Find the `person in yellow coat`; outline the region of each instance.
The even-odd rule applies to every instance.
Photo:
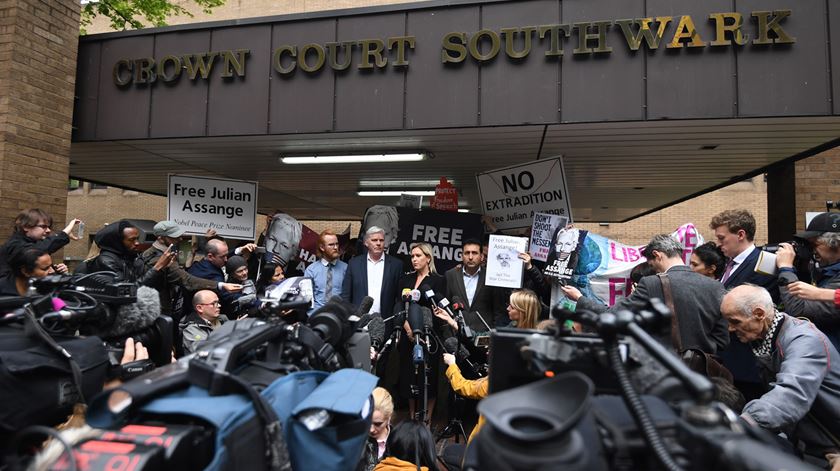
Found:
[[[449,381],[451,386],[455,393],[466,398],[473,399],[482,399],[488,396],[488,390],[489,386],[488,377],[484,377],[476,380],[469,380],[465,379],[456,363],[456,359],[454,355],[448,353],[444,353],[443,358],[445,364],[448,365],[445,374]],[[468,444],[475,437],[485,421],[484,416],[479,416],[478,422],[472,431],[468,439]]]

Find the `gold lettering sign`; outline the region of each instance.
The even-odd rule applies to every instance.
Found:
[[[565,46],[571,47],[574,55],[608,55],[624,44],[631,52],[645,48],[655,52],[664,43],[666,48],[674,50],[686,48],[765,46],[794,44],[797,40],[784,29],[784,22],[792,14],[790,10],[750,11],[751,30],[745,31],[745,14],[734,12],[712,13],[702,19],[713,26],[714,35],[703,40],[694,17],[689,15],[607,20],[501,28],[497,31],[485,28],[475,32],[457,31],[446,33],[440,42],[441,64],[459,65],[469,61],[480,63],[495,61],[500,54],[520,63],[533,54],[541,54],[546,59],[562,60]],[[271,53],[271,67],[277,75],[290,77],[298,70],[307,74],[315,74],[327,68],[337,72],[349,70],[353,66],[360,71],[410,66],[410,54],[416,47],[416,36],[394,36],[335,42],[277,45]],[[121,58],[114,63],[112,70],[113,82],[121,88],[134,84],[151,86],[157,82],[174,83],[184,76],[191,81],[208,79],[214,72],[226,80],[245,77],[250,51],[246,48],[179,55],[168,54],[162,57]]]

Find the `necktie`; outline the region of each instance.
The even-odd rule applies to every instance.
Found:
[[[725,284],[729,277],[735,265],[735,264],[734,260],[731,260],[727,263],[725,271],[721,279],[721,284]]]
[[[333,273],[332,269],[333,267],[332,263],[328,263],[327,268],[326,280],[325,295],[325,300],[329,300],[331,296],[333,280]]]

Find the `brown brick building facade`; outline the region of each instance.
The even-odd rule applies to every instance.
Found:
[[[10,223],[22,208],[41,207],[53,215],[57,226],[62,225],[65,219],[69,158],[70,151],[79,21],[79,0],[4,0],[0,5],[0,218],[3,222],[0,235],[4,240],[10,228]]]
[[[56,217],[58,227],[66,216],[85,219],[90,234],[107,222],[124,217],[160,220],[166,216],[165,198],[112,188],[92,188],[89,184],[67,193],[68,160],[72,117],[79,6],[76,0],[5,0],[0,7],[0,216],[4,222],[0,238],[5,238],[9,222],[20,209],[37,205],[49,211]],[[644,243],[653,234],[673,231],[679,225],[688,222],[696,224],[708,240],[711,234],[706,225],[713,214],[723,210],[742,207],[754,212],[758,221],[757,242],[762,243],[767,240],[767,188],[764,178],[759,176],[623,224],[600,225],[596,223],[579,224],[585,228],[626,243]],[[169,23],[175,24],[265,16],[410,2],[402,0],[294,0],[283,2],[264,0],[230,0],[209,15],[197,10],[194,17],[172,18]],[[840,159],[840,150],[835,149],[795,164],[797,226],[804,226],[804,211],[823,211],[825,199],[840,199],[832,193],[840,179],[836,164]],[[305,221],[313,229],[345,229],[347,221]],[[71,258],[83,257],[87,252],[87,243],[72,243],[64,253]],[[92,33],[108,31],[108,21],[99,17],[87,30]],[[191,2],[183,2],[186,7],[195,7]],[[354,222],[353,231],[358,231],[358,222]]]

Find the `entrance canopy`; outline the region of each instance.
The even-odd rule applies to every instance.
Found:
[[[360,217],[367,205],[395,203],[396,198],[359,197],[356,192],[373,186],[390,190],[431,189],[441,175],[455,181],[462,206],[481,213],[475,173],[562,154],[576,221],[623,221],[690,196],[732,182],[773,164],[832,145],[840,135],[840,48],[827,49],[830,38],[837,40],[840,9],[829,2],[739,2],[734,12],[730,2],[615,0],[564,1],[522,0],[473,2],[446,1],[195,25],[82,37],[79,50],[76,107],[70,173],[77,178],[164,195],[169,173],[214,176],[259,181],[259,209],[282,209],[300,218],[339,219]],[[428,156],[418,163],[291,165],[279,162],[283,156],[396,153],[421,152]]]

